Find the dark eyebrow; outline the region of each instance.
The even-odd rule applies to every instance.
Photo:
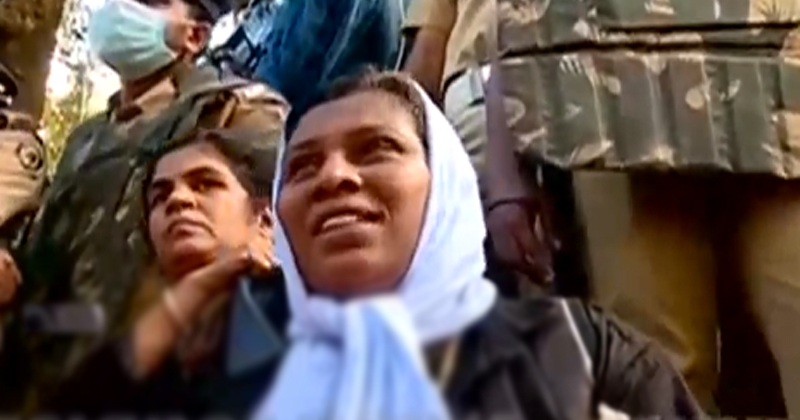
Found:
[[[318,144],[322,139],[318,137],[311,137],[313,138],[304,139],[301,143],[294,142],[289,145],[287,156],[291,154],[312,150],[318,147]]]
[[[205,166],[202,167],[194,168],[179,175],[182,178],[196,178],[205,176],[220,177],[222,174],[217,170],[211,167]],[[173,184],[173,180],[169,178],[154,178],[151,182],[148,188],[148,194],[154,190],[159,190],[168,188]]]
[[[340,134],[338,135],[342,137],[356,136],[361,137],[368,135],[379,134],[392,134],[399,136],[400,134],[396,132],[396,130],[389,129],[381,125],[364,125]],[[313,150],[319,147],[319,143],[324,140],[324,136],[317,136],[304,139],[300,142],[290,143],[289,152],[293,154],[310,150]]]

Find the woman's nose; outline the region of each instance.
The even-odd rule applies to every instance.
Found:
[[[176,186],[172,191],[167,200],[166,205],[166,211],[168,214],[194,207],[196,203],[195,197],[191,189],[186,186]]]
[[[344,190],[357,190],[361,183],[358,168],[354,165],[344,156],[340,154],[336,154],[328,157],[323,165],[319,170],[317,175],[318,183],[318,190],[327,192]]]

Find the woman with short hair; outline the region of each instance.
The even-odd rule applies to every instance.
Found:
[[[166,281],[163,294],[135,319],[127,336],[107,343],[84,362],[65,382],[47,408],[58,413],[78,413],[92,416],[115,413],[152,415],[162,413],[172,413],[191,416],[214,414],[242,417],[265,391],[283,348],[283,328],[288,316],[283,284],[272,253],[272,222],[269,206],[270,188],[274,169],[273,152],[259,149],[249,133],[216,130],[201,132],[171,143],[151,156],[142,190],[145,212],[145,228],[161,275]]]

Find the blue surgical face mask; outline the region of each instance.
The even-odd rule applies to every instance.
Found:
[[[168,20],[159,11],[132,0],[109,0],[94,13],[89,24],[87,36],[90,47],[100,59],[117,72],[123,81],[134,81],[150,75],[172,63],[177,59],[177,54],[166,45],[165,37]]]

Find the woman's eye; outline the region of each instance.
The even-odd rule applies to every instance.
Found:
[[[288,164],[286,168],[286,180],[295,180],[304,178],[313,173],[314,164],[314,160],[310,158],[303,157],[299,157],[291,160]]]
[[[201,179],[194,183],[193,188],[195,191],[203,193],[215,188],[218,188],[222,186],[222,184],[220,181],[209,179]]]
[[[148,204],[151,209],[164,202],[165,198],[166,198],[166,194],[162,192],[162,193],[155,194],[151,196]]]
[[[388,154],[400,152],[401,150],[397,142],[391,138],[385,137],[378,137],[369,140],[366,144],[364,150],[365,159],[379,159],[386,156]]]

